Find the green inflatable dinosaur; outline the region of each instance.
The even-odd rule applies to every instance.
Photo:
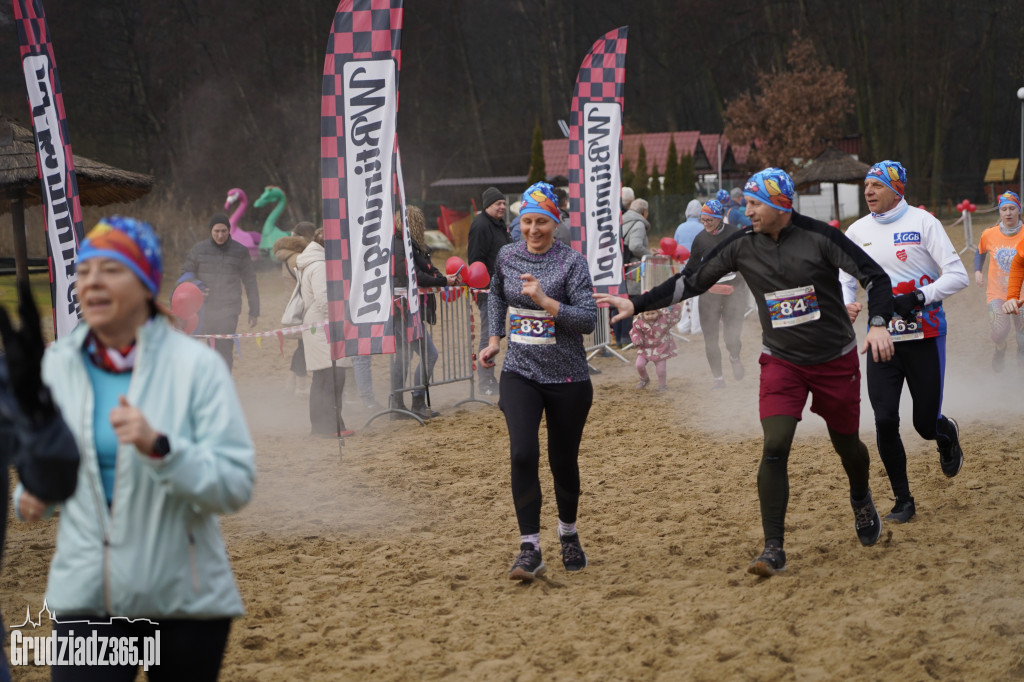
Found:
[[[282,189],[276,186],[266,186],[263,193],[254,203],[253,207],[261,207],[271,204],[276,204],[264,222],[262,233],[259,244],[259,251],[272,258],[272,249],[277,240],[282,237],[290,235],[290,232],[277,227],[277,220],[284,210],[286,203],[286,196]]]

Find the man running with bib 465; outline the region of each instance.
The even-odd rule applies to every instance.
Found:
[[[917,510],[909,488],[905,450],[899,432],[899,406],[904,380],[913,398],[913,426],[923,439],[937,441],[941,468],[946,477],[956,476],[964,462],[956,422],[941,414],[945,351],[946,322],[941,301],[969,285],[968,273],[941,223],[927,211],[909,206],[904,198],[906,172],[900,163],[886,160],[875,165],[866,174],[864,195],[871,214],[854,222],[845,234],[885,269],[893,284],[895,319],[884,318],[896,345],[893,359],[886,363],[867,358],[868,393],[875,416],[877,446],[895,497],[895,506],[885,520],[902,523],[913,518]],[[856,278],[841,272],[844,296],[852,322],[861,310],[855,300],[857,285]],[[874,312],[870,312],[872,325],[876,323]]]
[[[809,393],[812,397],[811,410],[824,418],[834,447],[848,476],[857,537],[864,546],[877,542],[882,524],[873,504],[869,486],[869,455],[859,436],[860,375],[856,336],[844,305],[838,277],[839,268],[854,274],[868,291],[871,315],[887,320],[892,316],[892,294],[889,278],[881,268],[837,229],[792,211],[793,182],[787,173],[777,168],[768,168],[750,177],[743,190],[747,200],[746,214],[754,223],[714,246],[697,265],[692,259],[684,271],[642,295],[622,299],[599,294],[594,297],[619,309],[619,317],[665,306],[705,292],[728,272],[739,272],[754,295],[763,332],[762,342],[759,413],[765,436],[757,483],[765,542],[763,553],[749,565],[749,572],[768,577],[785,568],[784,525],[789,494],[788,459],[794,434]],[[876,361],[887,361],[894,350],[885,324],[871,327],[861,352],[869,350]]]

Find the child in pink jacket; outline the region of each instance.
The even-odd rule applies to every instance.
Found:
[[[676,344],[670,333],[671,329],[680,320],[682,307],[677,304],[670,307],[657,310],[644,312],[635,319],[630,335],[632,341],[638,352],[636,363],[636,369],[640,377],[636,389],[645,389],[650,380],[646,367],[649,362],[654,362],[659,382],[658,391],[667,390],[667,359],[676,356]]]

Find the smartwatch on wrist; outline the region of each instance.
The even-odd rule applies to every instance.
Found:
[[[155,440],[151,449],[150,456],[158,458],[164,458],[170,451],[170,447],[169,440],[165,434],[159,434]]]

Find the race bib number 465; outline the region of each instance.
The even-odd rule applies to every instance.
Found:
[[[816,294],[813,285],[803,287],[764,293],[769,315],[773,328],[783,328],[802,324],[816,320],[821,317]]]
[[[888,330],[893,342],[923,339],[924,335],[923,315],[922,311],[918,310],[907,321],[896,315],[889,323]]]
[[[553,317],[545,311],[525,309],[510,307],[510,319],[509,323],[510,341],[516,343],[540,345],[554,344],[556,340],[555,335],[555,322]]]

